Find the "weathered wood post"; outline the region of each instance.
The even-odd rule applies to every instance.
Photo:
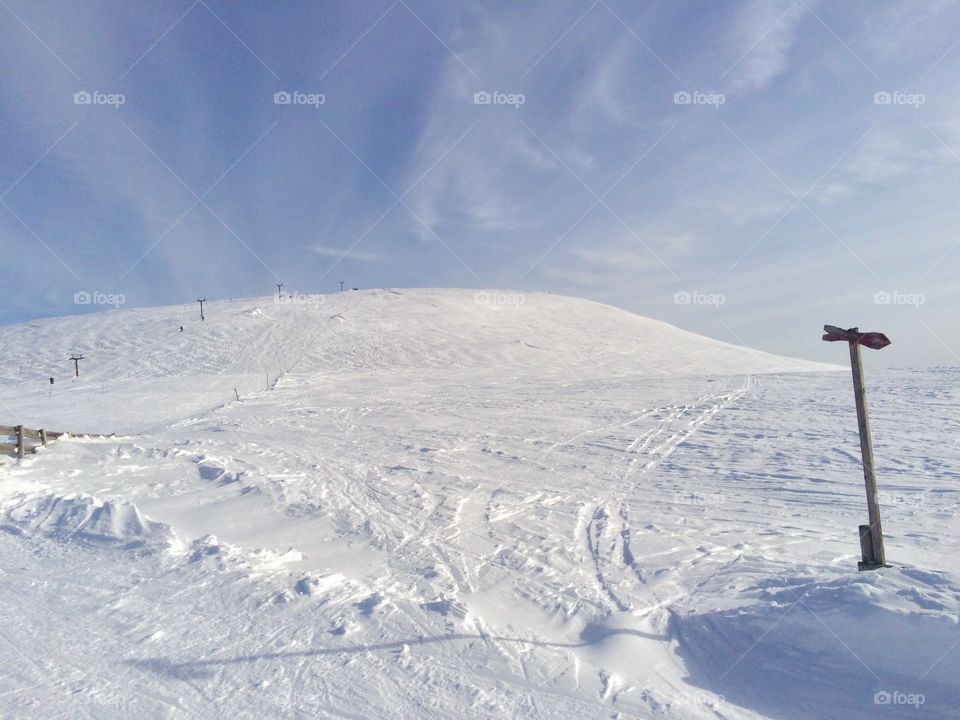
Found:
[[[867,414],[865,386],[860,351],[860,345],[873,349],[881,349],[890,344],[890,340],[882,333],[861,333],[856,327],[845,330],[832,325],[824,325],[823,341],[848,341],[856,406],[867,503],[869,524],[859,526],[862,560],[858,564],[859,571],[889,567],[886,562],[871,436]]]
[[[43,447],[46,447],[48,443],[47,433],[45,429],[40,429],[40,436],[41,442]]]
[[[17,455],[18,459],[23,459],[25,455],[24,428],[22,424],[16,426],[17,434]]]

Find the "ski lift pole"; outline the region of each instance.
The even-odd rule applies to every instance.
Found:
[[[848,341],[851,364],[866,493],[869,524],[859,526],[862,559],[858,564],[858,570],[872,570],[890,566],[886,563],[872,443],[866,405],[866,393],[860,351],[860,345],[879,350],[890,344],[890,340],[881,332],[861,333],[856,327],[845,330],[832,325],[825,325],[823,339],[830,342],[839,341]]]
[[[75,368],[75,377],[79,377],[79,361],[85,358],[82,354],[78,356],[76,355],[71,355],[70,360],[74,362]],[[51,384],[53,384],[53,380],[51,377]]]

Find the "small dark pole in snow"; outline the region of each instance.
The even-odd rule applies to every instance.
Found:
[[[276,285],[278,288],[278,300],[282,299],[282,293],[281,289],[283,285],[283,283],[279,283]]]
[[[84,356],[82,354],[78,356],[74,355],[71,356],[70,360],[74,362],[75,366],[75,377],[79,377],[79,364],[78,366],[80,360],[84,359]]]
[[[236,388],[234,388],[235,392],[235,395],[238,402],[240,400],[238,392]]]
[[[824,325],[823,341],[848,341],[850,355],[854,389],[867,500],[869,524],[859,526],[862,560],[858,565],[859,570],[871,570],[890,566],[886,564],[872,444],[866,406],[866,394],[860,352],[860,345],[879,350],[890,344],[890,340],[882,333],[862,333],[856,328],[844,329],[829,325]]]
[[[204,299],[197,299],[197,302],[200,303],[200,307],[201,321],[205,320],[205,318],[203,308],[203,303],[206,302],[206,298],[202,298]]]
[[[341,293],[344,289],[344,285],[345,281],[341,281],[343,280],[339,281],[340,287],[340,288]]]

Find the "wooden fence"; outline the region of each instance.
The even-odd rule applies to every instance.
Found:
[[[14,454],[21,459],[27,454],[35,453],[38,447],[45,447],[51,442],[65,435],[69,435],[102,438],[115,436],[100,434],[81,434],[49,431],[45,429],[31,429],[22,425],[10,426],[0,425],[0,437],[16,437],[16,442],[0,442],[0,454]],[[38,444],[32,441],[40,441]]]

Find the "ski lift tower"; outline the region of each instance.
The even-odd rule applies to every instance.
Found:
[[[75,368],[75,377],[79,377],[79,361],[85,358],[82,354],[78,355],[72,354],[70,360],[74,362]]]

